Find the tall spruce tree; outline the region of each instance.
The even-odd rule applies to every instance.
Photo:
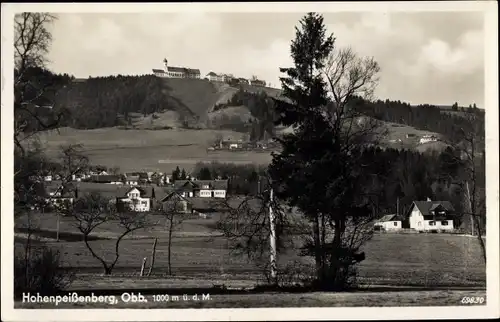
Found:
[[[295,131],[277,140],[282,146],[281,154],[273,154],[273,159],[268,171],[274,182],[277,197],[286,201],[289,205],[298,207],[312,225],[312,232],[304,246],[304,254],[314,256],[316,267],[316,287],[324,289],[337,290],[346,288],[352,279],[354,272],[354,265],[364,259],[364,253],[359,253],[360,244],[367,239],[369,234],[352,233],[351,229],[367,223],[361,219],[368,217],[371,212],[367,204],[359,196],[361,182],[365,174],[359,165],[360,150],[355,146],[346,144],[344,128],[335,124],[328,113],[332,108],[333,103],[328,98],[322,70],[325,66],[325,61],[334,48],[334,35],[327,36],[322,15],[308,13],[300,22],[300,27],[296,29],[296,37],[291,46],[291,53],[295,67],[279,69],[287,76],[281,78],[283,93],[288,102],[276,100],[277,125],[292,126]]]

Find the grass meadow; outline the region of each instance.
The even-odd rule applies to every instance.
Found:
[[[186,130],[182,129],[160,130],[126,130],[115,128],[106,128],[90,130],[79,130],[68,128],[63,128],[58,131],[46,132],[40,135],[40,141],[46,149],[46,153],[51,157],[57,157],[59,153],[59,146],[67,144],[83,144],[85,153],[89,158],[92,164],[98,164],[110,167],[118,166],[122,172],[133,171],[163,171],[170,172],[178,166],[187,170],[192,169],[197,162],[209,162],[216,161],[224,163],[257,164],[268,164],[271,159],[270,153],[249,152],[207,151],[207,147],[214,142],[217,136],[221,135],[226,139],[238,139],[242,138],[242,133],[225,130]]]
[[[69,128],[62,128],[57,131],[44,132],[39,136],[41,144],[46,148],[47,156],[58,158],[60,145],[81,143],[84,147],[84,152],[89,158],[92,164],[98,164],[110,167],[119,167],[122,172],[135,171],[159,171],[170,172],[178,166],[189,171],[199,162],[210,162],[217,161],[223,163],[248,164],[264,165],[269,164],[272,159],[271,152],[240,151],[236,152],[222,151],[206,151],[219,135],[226,139],[240,140],[244,134],[235,131],[225,130],[199,129],[201,130],[185,129],[155,130],[137,129],[125,130],[114,127],[88,130],[80,130]],[[388,133],[385,145],[397,148],[414,148],[426,150],[430,148],[440,149],[430,145],[418,145],[418,137],[431,132],[417,130],[413,128],[396,124],[387,123]],[[406,139],[406,133],[412,133],[416,135],[414,138]],[[388,143],[401,138],[401,143]]]
[[[180,286],[192,285],[202,287],[211,287],[217,281],[232,287],[249,287],[265,278],[258,267],[244,258],[230,254],[227,241],[220,232],[214,229],[216,218],[205,219],[193,218],[185,220],[174,235],[172,247],[172,259],[173,277],[166,276],[167,262],[168,236],[161,218],[151,218],[158,224],[153,228],[137,231],[122,241],[119,261],[112,276],[101,276],[102,270],[101,264],[92,256],[86,248],[72,218],[60,217],[60,241],[56,242],[57,216],[52,214],[39,214],[38,222],[34,221],[40,241],[61,251],[64,267],[76,273],[78,277],[71,288],[83,288],[96,287],[96,283],[102,288],[116,288],[116,277],[123,282],[126,277],[125,287],[149,287],[158,286],[157,282],[151,282],[139,277],[140,268],[144,257],[148,257],[147,268],[154,238],[158,238],[155,263],[153,273],[155,279],[166,278],[167,283],[171,288],[175,279],[180,279]],[[364,285],[387,285],[427,287],[434,286],[467,286],[485,287],[485,268],[477,240],[468,236],[440,234],[378,234],[363,247],[367,258],[359,265],[359,282]],[[119,234],[116,224],[111,222],[99,227],[92,235],[93,239],[90,243],[99,254],[110,260],[114,257],[114,240]],[[279,263],[284,266],[297,260],[304,261],[291,250],[289,254],[282,255],[279,259]],[[25,236],[19,229],[15,236],[20,240]]]

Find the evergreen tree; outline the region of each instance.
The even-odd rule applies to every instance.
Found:
[[[175,170],[172,173],[172,180],[175,181],[180,179],[180,174],[181,172],[178,166],[177,166]]]
[[[198,175],[200,180],[212,180],[212,177],[210,169],[207,167],[202,167],[200,170]]]
[[[302,19],[291,46],[294,67],[280,70],[287,75],[281,79],[284,95],[290,102],[276,101],[277,125],[294,126],[296,131],[278,140],[282,146],[282,153],[274,155],[269,171],[277,190],[275,195],[287,201],[289,205],[298,207],[312,224],[313,232],[309,241],[304,247],[306,254],[314,256],[316,267],[316,286],[324,289],[337,290],[346,288],[355,276],[354,265],[364,259],[364,253],[359,252],[360,244],[369,237],[371,230],[366,229],[373,211],[366,194],[376,183],[368,168],[364,168],[362,149],[365,137],[360,132],[350,132],[349,121],[356,92],[365,86],[374,86],[378,67],[377,63],[370,59],[358,59],[351,50],[340,51],[336,57],[333,53],[334,40],[333,35],[327,37],[322,15],[310,13]],[[351,236],[358,240],[354,244],[345,228],[354,226],[361,235]],[[328,84],[335,102],[328,100],[327,85],[324,80],[325,73],[330,77]],[[338,82],[332,78],[337,76],[343,88],[335,87]],[[326,58],[330,64],[338,64],[325,69]],[[343,71],[335,74],[327,74],[334,70]],[[362,90],[370,91],[371,87]]]
[[[180,177],[181,180],[185,180],[187,179],[187,175],[185,170],[183,167]]]

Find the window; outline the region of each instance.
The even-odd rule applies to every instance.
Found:
[[[443,221],[442,220],[441,225],[446,226],[448,225],[448,221],[446,220],[447,221]]]
[[[431,226],[435,226],[436,222],[435,224],[435,221],[429,221],[429,225]]]
[[[143,201],[140,203],[144,206],[146,206],[147,205],[147,201]]]
[[[394,223],[395,228],[396,227],[398,226],[398,222],[396,220]]]

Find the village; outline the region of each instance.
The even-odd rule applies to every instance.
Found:
[[[297,12],[270,13],[252,12],[195,13],[68,13],[56,10],[13,12],[14,30],[13,98],[4,105],[13,107],[13,143],[13,166],[3,176],[14,189],[7,200],[14,210],[2,233],[11,233],[7,258],[13,261],[6,276],[11,309],[125,309],[129,317],[138,309],[168,309],[306,307],[313,308],[399,306],[428,307],[490,305],[498,298],[490,296],[486,265],[498,264],[487,248],[497,235],[486,229],[487,210],[491,210],[491,165],[498,161],[487,156],[488,135],[481,63],[468,68],[459,60],[436,59],[432,49],[450,49],[438,57],[478,58],[482,44],[461,41],[460,34],[481,41],[485,21],[468,20],[473,12],[458,15],[385,13],[381,15],[307,12],[300,19]],[[37,303],[38,297],[53,299],[75,293],[82,301]],[[445,20],[457,37],[438,32]]]
[[[175,175],[159,172],[134,172],[119,174],[109,174],[106,170],[101,168],[74,175],[64,184],[61,175],[48,175],[44,177],[44,183],[47,206],[43,211],[52,211],[67,203],[73,203],[81,194],[96,193],[104,195],[120,211],[151,212],[157,209],[164,209],[174,200],[178,206],[178,213],[184,215],[194,215],[203,218],[208,218],[219,211],[214,205],[214,200],[223,200],[229,197],[229,180],[220,178],[212,180],[199,180],[183,171],[181,178],[174,178]],[[459,217],[450,201],[434,201],[429,198],[425,201],[419,200],[413,201],[408,210],[404,213],[381,215],[373,224],[374,232],[401,233],[416,233],[420,232],[443,233],[462,233],[457,224]]]

